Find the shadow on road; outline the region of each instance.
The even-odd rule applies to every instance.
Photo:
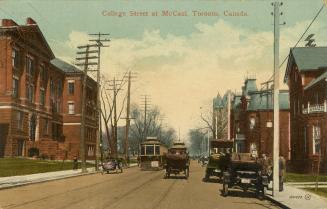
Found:
[[[232,197],[249,198],[255,198],[257,199],[255,192],[256,191],[249,190],[245,192],[241,190],[235,189],[231,190],[229,190],[228,193],[228,197]],[[220,195],[224,197],[223,192],[224,191],[220,190]]]
[[[185,176],[181,175],[175,175],[177,176],[173,175],[172,177],[172,174],[169,178],[165,176],[164,175],[164,179],[182,179],[187,180]]]
[[[218,178],[213,178],[207,179],[203,178],[202,181],[206,183],[222,183],[222,180]]]

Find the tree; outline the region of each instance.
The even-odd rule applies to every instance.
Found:
[[[216,106],[214,102],[212,108],[206,107],[200,109],[204,112],[202,112],[200,118],[201,116],[202,123],[203,121],[207,128],[209,128],[212,133],[213,138],[216,139],[222,139],[227,137],[227,132],[228,116],[227,103],[226,98],[227,98],[226,94],[222,100],[218,94],[217,98],[221,101],[220,102],[219,106]]]
[[[114,80],[113,86],[108,85],[108,80],[102,79],[103,80],[100,97],[102,102],[101,115],[104,122],[105,130],[109,147],[110,147],[110,152],[111,156],[116,157],[118,153],[117,149],[118,137],[118,130],[117,132],[118,127],[117,125],[123,111],[125,102],[127,97],[127,93],[121,100],[118,93],[121,91],[121,87],[127,82],[124,80],[117,85],[116,84],[116,80]],[[119,98],[121,104],[119,105]],[[121,107],[118,107],[118,113],[117,110],[117,106]],[[114,90],[111,92],[109,91]]]
[[[190,150],[191,155],[198,155],[202,154],[203,149],[203,145],[205,141],[208,141],[204,138],[206,138],[206,134],[200,130],[203,130],[201,129],[191,129],[188,134],[189,135],[190,143],[189,152]]]
[[[138,105],[132,103],[131,108],[131,117],[133,118],[133,122],[130,127],[129,138],[129,145],[132,152],[138,152],[139,146],[145,139],[149,136],[157,137],[162,143],[169,147],[172,143],[175,138],[176,140],[176,133],[174,129],[169,127],[165,128],[161,121],[162,115],[158,107],[155,107],[147,111],[146,120],[145,119],[145,115]]]

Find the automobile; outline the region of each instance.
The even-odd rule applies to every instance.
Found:
[[[122,159],[116,158],[110,158],[106,160],[107,161],[102,164],[102,175],[105,171],[108,175],[111,172],[119,173],[123,173]]]
[[[268,180],[268,176],[262,172],[263,168],[261,161],[257,158],[252,156],[251,153],[232,153],[230,163],[228,168],[223,174],[223,188],[222,192],[224,196],[228,196],[229,190],[233,188],[236,189],[242,189],[245,193],[249,190],[254,190],[257,197],[261,199],[264,197],[265,189],[268,185],[269,181]]]
[[[177,175],[181,173],[184,173],[186,180],[189,176],[189,169],[190,161],[186,146],[183,142],[175,142],[172,147],[168,149],[168,153],[165,156],[165,163],[166,161],[165,168],[166,171],[165,176],[166,178],[170,178],[171,174]]]
[[[209,181],[211,176],[213,176],[217,177],[221,179],[223,175],[223,172],[226,170],[230,160],[230,153],[232,152],[233,144],[233,140],[216,139],[218,140],[213,140],[210,142],[210,146],[212,151],[210,153],[210,157],[208,158],[208,162],[206,166],[204,181]]]

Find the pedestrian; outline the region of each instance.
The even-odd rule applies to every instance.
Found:
[[[74,156],[73,161],[73,170],[77,170],[78,168],[78,161],[77,156]]]
[[[280,156],[279,159],[279,190],[280,192],[284,190],[283,185],[285,176],[286,168],[286,164],[285,160],[283,156]]]

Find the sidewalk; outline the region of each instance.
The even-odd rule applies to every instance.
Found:
[[[47,181],[56,180],[84,175],[93,174],[97,173],[97,172],[93,166],[92,168],[88,168],[86,173],[81,173],[81,169],[75,170],[70,170],[51,172],[42,173],[19,176],[1,177],[0,178],[0,189],[4,189],[31,184],[43,182]],[[130,168],[131,167],[137,166],[137,164],[130,164]]]
[[[284,184],[284,191],[278,193],[274,196],[272,196],[272,191],[270,190],[267,191],[266,197],[279,205],[283,208],[306,209],[327,209],[327,199],[313,193],[298,188],[287,184]]]

